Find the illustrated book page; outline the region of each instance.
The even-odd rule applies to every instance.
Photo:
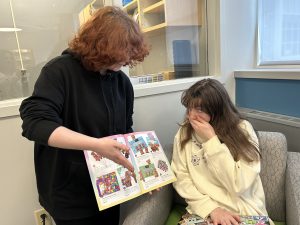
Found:
[[[87,164],[99,209],[102,210],[132,199],[138,196],[173,182],[176,180],[174,173],[171,169],[170,164],[156,135],[154,131],[147,131],[143,132],[137,132],[121,135],[116,135],[108,137],[116,140],[121,143],[127,145],[130,149],[129,153],[122,153],[132,164],[136,172],[132,173],[122,166],[108,159],[103,157],[97,153],[92,151],[86,150],[84,152]]]

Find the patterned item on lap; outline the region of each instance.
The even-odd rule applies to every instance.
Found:
[[[212,221],[206,220],[196,215],[192,215],[188,213],[184,214],[178,224],[179,225],[213,225]],[[270,224],[268,216],[240,216],[241,220],[241,221],[240,225],[270,225]]]
[[[196,215],[192,215],[188,213],[184,214],[178,224],[179,225],[207,225],[207,221],[200,217]]]

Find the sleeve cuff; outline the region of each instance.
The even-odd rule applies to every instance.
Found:
[[[216,134],[215,136],[211,138],[207,141],[202,144],[202,145],[204,149],[204,150],[208,156],[213,155],[219,152],[220,150],[220,145],[222,145],[222,144],[218,138],[218,137]]]
[[[192,210],[189,206],[186,208],[189,213],[192,214],[196,214],[203,218],[204,219],[208,218],[209,217],[211,212],[215,209],[219,207],[216,203],[212,202],[208,203],[207,204],[206,202],[205,207],[201,206],[200,207],[195,209],[196,210]]]
[[[61,125],[55,122],[51,121],[44,120],[37,123],[33,132],[31,136],[33,137],[31,138],[37,142],[47,145],[48,145],[48,140],[53,131],[58,127],[61,126]]]

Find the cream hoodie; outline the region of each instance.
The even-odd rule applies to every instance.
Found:
[[[193,136],[191,140],[186,145],[184,149],[179,148],[179,130],[176,135],[174,141],[173,157],[171,165],[177,177],[177,181],[172,184],[181,197],[185,199],[188,205],[186,210],[192,214],[196,214],[204,218],[208,217],[210,213],[217,207],[221,207],[235,213],[242,215],[267,215],[264,192],[259,174],[261,169],[260,162],[255,162],[249,163],[243,160],[235,162],[227,146],[221,143],[217,136],[215,136],[202,144],[201,138],[197,136]],[[258,144],[258,139],[251,125],[248,121],[243,120],[240,125],[245,131],[249,133],[252,141]]]

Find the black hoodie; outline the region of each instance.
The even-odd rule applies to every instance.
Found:
[[[53,59],[44,66],[34,88],[32,96],[24,100],[20,107],[20,114],[23,121],[22,126],[23,130],[22,135],[31,140],[35,141],[34,154],[35,170],[40,203],[52,216],[58,219],[75,219],[90,216],[96,213],[98,209],[87,167],[85,161],[83,152],[76,150],[67,150],[50,147],[47,143],[50,135],[57,127],[62,126],[83,134],[98,138],[115,134],[132,132],[132,125],[133,103],[134,98],[133,89],[129,79],[122,71],[114,72],[109,70],[106,75],[86,70],[77,58],[66,50],[62,55]]]

